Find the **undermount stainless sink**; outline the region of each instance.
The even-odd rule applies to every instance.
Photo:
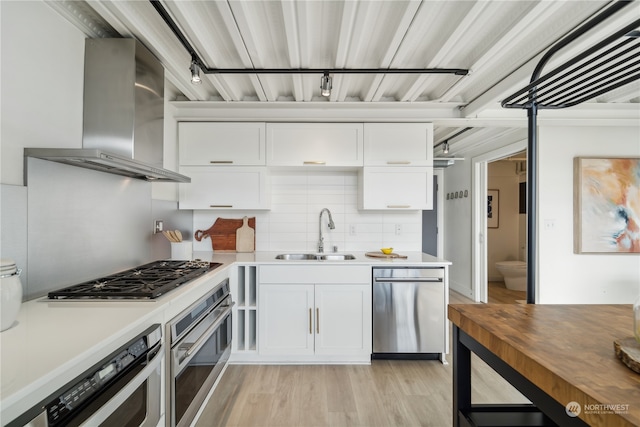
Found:
[[[321,254],[323,255],[318,255],[318,259],[322,260],[333,261],[337,261],[352,260],[356,259],[354,258],[356,257],[350,254]]]
[[[274,258],[281,260],[315,260],[320,261],[324,260],[329,261],[335,261],[354,260],[355,256],[348,254],[322,254],[300,253],[296,253],[292,254],[279,254]]]

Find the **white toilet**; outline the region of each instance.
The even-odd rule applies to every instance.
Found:
[[[505,284],[507,289],[519,291],[526,291],[527,285],[527,263],[523,261],[503,261],[494,263],[496,267],[504,277]]]

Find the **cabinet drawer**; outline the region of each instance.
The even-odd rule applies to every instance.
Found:
[[[338,265],[329,267],[325,265],[319,265],[299,264],[297,265],[269,265],[261,266],[259,272],[259,283],[304,284],[323,283],[321,284],[342,283],[358,283],[369,284],[371,281],[371,268],[368,266],[342,266]]]
[[[270,123],[266,125],[267,138],[267,166],[323,166],[356,167],[363,165],[363,123]]]
[[[228,123],[206,122],[182,122],[178,124],[179,140],[179,165],[212,165],[216,166],[225,165],[265,165],[265,123]]]

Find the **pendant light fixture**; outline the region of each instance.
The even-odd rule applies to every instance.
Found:
[[[321,83],[320,87],[321,91],[321,95],[325,97],[329,97],[331,95],[332,83],[332,78],[327,71],[326,71],[321,79]]]
[[[443,148],[443,152],[444,154],[448,154],[449,152],[449,143],[448,141],[444,141]]]

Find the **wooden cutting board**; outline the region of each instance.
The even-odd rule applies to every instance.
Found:
[[[215,251],[236,251],[236,232],[243,224],[243,219],[236,219],[218,218],[210,228],[206,230],[197,230],[194,234],[194,238],[198,241],[207,238],[211,239],[212,249]],[[255,217],[250,217],[248,220],[248,226],[252,228],[255,232]],[[255,236],[253,244],[255,248]]]
[[[380,258],[408,258],[408,256],[395,253],[385,254],[381,252],[368,252],[364,254],[369,257]]]
[[[248,217],[245,216],[243,219],[243,225],[236,230],[236,252],[254,252],[255,248],[255,230],[248,225]]]

